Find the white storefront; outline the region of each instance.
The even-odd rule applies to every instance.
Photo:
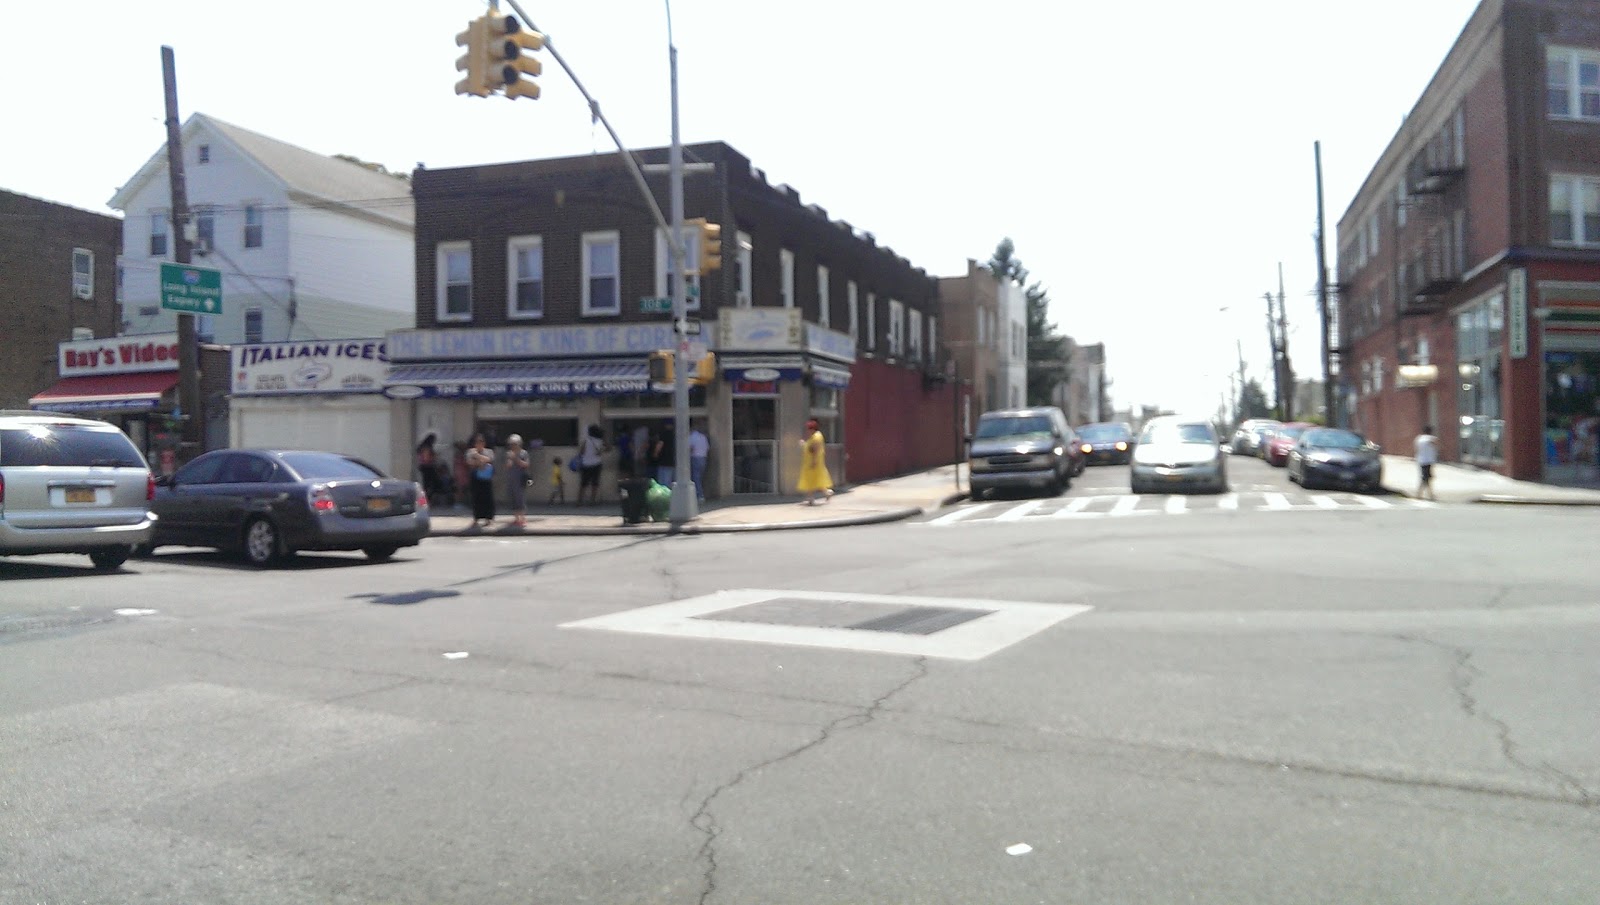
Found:
[[[238,345],[232,351],[231,446],[325,450],[353,455],[395,476],[412,477],[409,456],[394,457],[390,441],[390,402],[381,394],[388,363],[384,339],[344,339],[338,340]]]

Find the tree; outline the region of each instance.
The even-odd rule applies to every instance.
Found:
[[[1040,282],[1035,281],[1025,289],[1028,363],[1027,370],[1027,405],[1047,405],[1053,403],[1056,387],[1067,381],[1070,356],[1067,337],[1057,334],[1055,325],[1048,320],[1049,291]],[[1015,253],[1015,244],[1009,236],[1000,241],[984,268],[999,280],[1027,284],[1030,273]]]
[[[1241,421],[1250,419],[1269,418],[1273,416],[1273,408],[1267,397],[1265,392],[1257,379],[1251,378],[1244,385],[1239,397],[1238,404],[1237,420]]]

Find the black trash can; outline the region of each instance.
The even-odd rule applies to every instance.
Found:
[[[637,478],[629,478],[619,481],[619,493],[623,523],[631,525],[645,522],[647,518],[647,493],[651,485],[649,479]]]

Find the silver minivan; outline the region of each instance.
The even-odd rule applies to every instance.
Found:
[[[155,492],[155,481],[141,452],[118,427],[104,422],[45,412],[0,411],[0,556],[75,553],[88,554],[98,569],[109,570],[121,567],[135,547],[150,542],[156,518],[149,508]]]

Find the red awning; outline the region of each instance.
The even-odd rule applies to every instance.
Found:
[[[179,374],[175,371],[79,376],[65,378],[30,399],[31,408],[59,411],[125,411],[150,410],[158,407],[162,396],[176,385]]]

